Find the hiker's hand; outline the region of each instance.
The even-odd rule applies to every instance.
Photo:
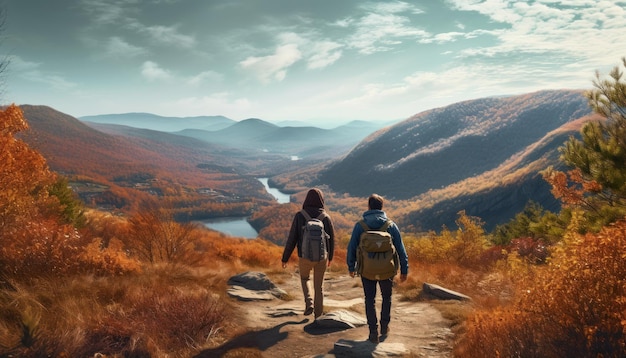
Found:
[[[405,282],[407,279],[407,274],[401,274],[400,277],[400,282]]]
[[[350,277],[353,278],[355,277],[355,272],[353,271],[351,272],[350,273]]]
[[[282,262],[282,267],[284,270],[287,266],[287,263],[286,262]]]

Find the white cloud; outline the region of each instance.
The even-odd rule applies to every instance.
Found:
[[[341,52],[342,45],[336,42],[328,41],[321,41],[315,43],[311,46],[311,50],[307,60],[307,67],[310,69],[317,69],[326,67],[336,62],[342,55],[342,50]]]
[[[77,84],[56,73],[44,71],[41,70],[42,64],[35,62],[27,61],[18,56],[12,56],[9,58],[11,70],[16,72],[18,76],[28,81],[45,84],[56,90],[68,90],[77,87]]]
[[[127,10],[123,7],[124,3],[122,2],[114,3],[116,2],[106,2],[99,0],[81,0],[80,4],[85,12],[90,15],[93,22],[103,25],[113,24],[126,17]]]
[[[115,58],[122,57],[135,57],[146,53],[146,50],[140,47],[132,45],[127,42],[123,39],[119,37],[115,36],[110,38],[107,42],[105,48],[105,52],[107,56]]]
[[[211,82],[217,82],[221,80],[222,79],[222,75],[214,71],[204,71],[192,77],[187,80],[187,83],[194,86],[198,86],[204,83]]]
[[[262,57],[249,57],[240,62],[240,66],[245,69],[251,70],[261,82],[268,83],[274,80],[277,81],[281,81],[285,78],[287,69],[302,58],[302,54],[296,44],[286,44],[278,47],[274,54]]]
[[[348,39],[350,47],[355,48],[361,53],[366,54],[372,54],[378,52],[389,51],[397,45],[401,44],[403,40],[419,40],[430,36],[428,32],[411,25],[410,18],[401,14],[406,12],[414,14],[422,12],[416,6],[402,2],[397,2],[393,3],[385,3],[381,4],[369,3],[362,7],[367,10],[367,14],[355,21],[354,24],[356,27],[354,34]]]
[[[407,13],[419,14],[424,12],[415,6],[409,3],[400,1],[395,1],[393,2],[372,2],[366,3],[361,7],[369,11],[377,13],[385,13],[387,14],[409,12]]]
[[[141,67],[141,74],[147,79],[151,81],[164,80],[169,80],[172,76],[170,72],[160,67],[157,63],[150,61],[145,61]]]
[[[177,27],[173,26],[149,26],[141,28],[141,31],[147,33],[151,38],[155,42],[163,43],[169,45],[175,45],[184,48],[193,48],[196,44],[196,40],[194,36],[182,34],[178,32]]]

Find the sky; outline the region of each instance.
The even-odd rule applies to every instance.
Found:
[[[626,56],[626,1],[580,0],[426,0],[404,1],[303,0],[1,0],[0,7],[6,16],[0,34],[0,55],[11,62],[2,77],[2,103],[45,105],[75,117],[116,113],[143,112],[176,117],[222,115],[235,120],[258,118],[269,121],[317,121],[321,123],[339,123],[352,120],[389,121],[405,119],[422,111],[476,98],[521,94],[550,89],[591,89],[596,70],[606,74]]]

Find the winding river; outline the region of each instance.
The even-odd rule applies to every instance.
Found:
[[[223,233],[230,236],[248,238],[253,239],[257,237],[257,231],[247,222],[247,217],[243,216],[244,217],[227,217],[203,220],[202,223],[209,228]],[[270,188],[268,182],[268,178],[258,178],[268,192],[269,193],[274,196],[279,203],[288,203],[290,200],[290,195],[281,192],[275,188]]]

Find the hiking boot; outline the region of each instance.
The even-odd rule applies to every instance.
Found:
[[[389,327],[387,326],[381,326],[381,336],[387,336],[389,332]]]
[[[314,310],[313,307],[307,307],[304,312],[304,315],[307,316],[312,314]]]

